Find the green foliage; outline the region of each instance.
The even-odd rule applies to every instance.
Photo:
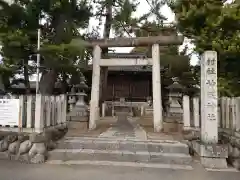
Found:
[[[187,1],[183,0],[175,1],[171,2],[171,7],[176,14],[176,16],[178,23],[178,28],[183,34],[185,36],[192,39],[197,48],[195,49],[199,52],[202,52],[208,49],[215,50],[222,54],[227,52],[231,53],[235,53],[240,51],[240,39],[239,35],[240,31],[240,8],[239,10],[240,5],[235,3],[224,5],[224,1],[214,0],[204,0],[206,1],[198,0],[191,0]]]
[[[45,66],[52,69],[55,69],[60,72],[70,73],[74,72],[79,70],[78,69],[86,68],[87,64],[87,59],[90,57],[85,54],[85,49],[80,47],[73,46],[66,44],[63,44],[59,45],[44,45],[41,49],[40,54],[44,57],[43,60]],[[48,61],[49,58],[52,61]]]
[[[226,5],[225,1],[217,0],[187,0],[189,1],[181,0],[170,0],[169,4],[173,11],[175,12],[177,21],[177,27],[180,32],[185,36],[192,40],[196,47],[194,50],[200,54],[206,50],[214,50],[218,52],[218,58],[219,62],[218,65],[219,87],[220,94],[237,95],[238,93],[236,90],[239,85],[240,75],[238,68],[240,64],[240,4],[236,1]]]
[[[70,46],[69,43],[73,37],[80,37],[79,28],[86,28],[88,25],[89,19],[91,15],[91,7],[87,1],[65,0],[16,0],[11,4],[6,3],[4,0],[0,0],[0,39],[2,47],[1,52],[3,59],[2,71],[12,72],[12,74],[20,74],[25,73],[25,82],[29,81],[29,75],[30,75],[36,72],[36,66],[37,40],[37,29],[41,27],[41,48],[40,52],[41,56],[41,64],[42,70],[47,69],[54,69],[58,72],[65,72],[69,73],[83,67],[85,61],[88,54],[86,52],[83,48]],[[44,22],[39,25],[39,18],[44,19]],[[29,60],[33,61],[33,65],[29,65]]]

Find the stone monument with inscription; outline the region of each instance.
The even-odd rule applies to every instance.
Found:
[[[227,168],[227,164],[226,159],[228,156],[228,150],[227,146],[218,143],[218,102],[217,79],[217,52],[213,51],[207,51],[202,55],[201,64],[201,141],[193,141],[193,147],[198,154],[200,155],[201,159],[201,163],[207,168]]]

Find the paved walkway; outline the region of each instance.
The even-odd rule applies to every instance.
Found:
[[[81,180],[79,179],[88,180],[146,180],[197,180],[239,180],[240,173],[232,172],[210,172],[205,170],[201,168],[197,168],[193,170],[181,170],[159,169],[137,168],[124,167],[94,166],[60,165],[51,165],[43,164],[41,165],[23,164],[17,162],[5,161],[0,161],[0,172],[1,180],[42,180],[46,179],[57,180]]]
[[[98,137],[104,137],[120,139],[131,139],[146,140],[147,138],[146,132],[145,132],[143,128],[139,126],[139,125],[134,118],[128,117],[126,113],[122,112],[124,113],[118,113],[118,118],[117,122],[110,127],[107,131],[99,135],[101,136]]]

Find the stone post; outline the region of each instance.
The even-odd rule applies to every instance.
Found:
[[[199,129],[200,125],[200,118],[199,103],[199,98],[197,97],[193,97],[193,112],[194,126],[196,129]]]
[[[225,109],[226,100],[225,102],[226,98],[222,97],[221,96],[220,103],[220,110],[221,116],[217,118],[219,119],[221,123],[220,122],[220,127],[223,128],[225,127],[225,115],[226,107]]]
[[[227,164],[226,159],[228,156],[228,146],[223,144],[218,144],[218,107],[217,84],[217,53],[214,51],[207,51],[202,55],[201,64],[201,141],[192,141],[192,145],[194,150],[200,157],[201,162],[204,167],[209,168],[213,168],[220,169],[227,168]]]
[[[236,127],[237,121],[238,120],[237,117],[237,98],[232,98],[231,101],[232,109],[231,113],[232,117],[231,129],[233,133],[236,131]]]
[[[140,113],[141,111],[140,116],[144,116],[144,112],[145,108],[142,104],[140,111]]]
[[[95,46],[93,52],[93,58],[92,65],[93,63],[92,78],[92,85],[91,92],[90,109],[90,114],[89,125],[89,129],[95,129],[96,127],[96,122],[99,118],[99,99],[100,81],[100,65],[101,53],[101,49],[99,46]]]
[[[153,95],[153,112],[154,130],[156,132],[160,132],[163,128],[162,112],[162,108],[161,89],[161,84],[160,65],[160,55],[159,46],[158,44],[154,44],[152,47],[152,60],[153,64],[152,69],[152,77]]]
[[[225,128],[228,129],[230,128],[230,98],[226,98],[226,115],[225,119],[226,117],[225,122]]]
[[[217,85],[217,52],[213,51],[207,51],[203,54],[202,59],[202,63],[203,65],[201,66],[202,70],[201,79],[201,89],[203,89],[201,92],[201,109],[203,109],[203,112],[201,118],[201,138],[202,142],[206,143],[207,144],[214,144],[218,143],[218,110],[218,106]]]
[[[184,130],[190,130],[191,126],[190,123],[190,103],[189,96],[185,95],[183,97],[183,118],[184,126]]]
[[[102,103],[102,117],[105,117],[106,107],[106,103]]]
[[[37,94],[36,96],[35,109],[35,122],[34,126],[35,132],[39,133],[43,132],[44,126],[44,98],[41,94]]]

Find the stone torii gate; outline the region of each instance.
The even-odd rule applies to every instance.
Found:
[[[93,64],[92,87],[90,107],[90,115],[89,128],[92,129],[96,128],[96,122],[99,118],[99,102],[100,68],[102,66],[110,66],[114,63],[116,66],[133,65],[152,65],[153,106],[153,114],[154,128],[155,132],[160,132],[163,128],[162,110],[161,89],[160,62],[160,55],[159,46],[177,45],[181,45],[184,37],[175,35],[172,36],[141,37],[139,38],[121,38],[93,41],[82,41],[81,45],[93,48]],[[218,104],[217,81],[217,52],[213,51],[206,51],[202,54],[201,61],[201,120],[200,131],[201,136],[200,141],[193,141],[192,144],[193,149],[200,155],[202,164],[206,167],[223,168],[227,167],[226,159],[228,155],[228,147],[223,144],[219,144],[218,139]],[[101,59],[101,48],[108,47],[127,47],[148,46],[152,44],[152,58],[146,59],[123,59]],[[184,127],[190,127],[190,116],[184,118]],[[189,107],[189,99],[182,103]],[[187,112],[189,113],[189,108],[186,109]]]
[[[90,112],[89,129],[96,129],[96,123],[99,119],[99,104],[100,82],[100,68],[104,66],[135,66],[152,65],[152,79],[153,93],[152,91],[153,97],[153,120],[154,128],[155,132],[160,132],[163,128],[162,108],[161,91],[161,86],[160,63],[160,50],[159,46],[177,45],[181,45],[183,41],[183,37],[175,35],[171,36],[142,37],[136,38],[118,38],[105,40],[89,41],[88,42],[84,41],[84,46],[93,47],[93,57],[92,84],[90,106]],[[144,58],[134,59],[102,59],[101,54],[101,48],[108,47],[130,47],[149,46],[150,44],[152,47],[152,58],[142,59]]]

